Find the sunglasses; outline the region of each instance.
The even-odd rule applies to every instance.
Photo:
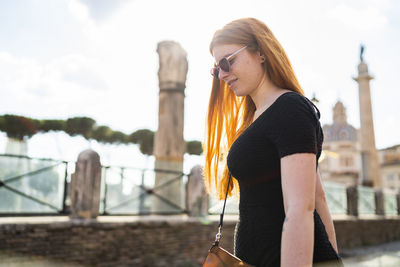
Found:
[[[219,74],[220,70],[224,70],[222,71],[229,73],[231,70],[231,66],[232,62],[229,60],[233,59],[231,58],[236,55],[248,46],[244,46],[233,53],[227,57],[222,58],[211,70],[211,74],[215,79],[219,80]]]

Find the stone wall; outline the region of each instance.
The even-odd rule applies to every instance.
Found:
[[[206,255],[207,251],[215,237],[219,217],[216,216],[207,221],[183,216],[145,216],[143,217],[100,217],[96,220],[71,220],[66,217],[62,220],[55,221],[50,218],[46,221],[34,222],[29,218],[18,218],[19,222],[11,222],[5,218],[0,218],[0,262],[7,262],[11,263],[28,258],[40,257],[72,265],[67,266],[200,266]],[[339,250],[349,248],[384,243],[395,240],[400,240],[400,225],[398,217],[387,218],[355,219],[349,218],[335,220],[335,227],[337,235]],[[223,237],[220,245],[232,253],[233,250],[233,236],[236,218],[228,215],[224,220]]]
[[[384,218],[379,216],[373,217],[369,218],[361,219],[352,219],[352,218],[334,221],[335,228],[339,250],[342,249],[355,248],[365,246],[381,244],[400,240],[400,218],[396,216]]]

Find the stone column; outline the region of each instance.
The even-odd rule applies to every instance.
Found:
[[[191,170],[188,181],[187,185],[186,204],[187,202],[186,208],[187,206],[189,216],[194,217],[200,217],[208,215],[208,210],[209,206],[208,195],[205,188],[204,179],[202,173],[202,167],[199,165],[195,165]]]
[[[179,172],[183,172],[183,157],[186,150],[183,131],[184,131],[184,92],[188,67],[187,54],[179,44],[173,41],[163,41],[158,44],[157,51],[159,55],[159,69],[158,73],[159,83],[159,107],[158,128],[155,134],[154,148],[155,164],[155,169],[159,169]],[[184,202],[182,195],[184,191],[181,178],[159,189],[154,190],[155,193],[167,199],[176,205],[183,208]],[[153,197],[152,212],[176,211],[180,209],[169,204],[157,197]],[[165,183],[173,179],[180,175],[176,173],[170,173],[156,172],[155,177],[155,187]]]
[[[358,76],[353,78],[353,79],[358,82],[359,88],[360,125],[362,169],[362,184],[366,186],[373,186],[378,189],[382,186],[379,162],[378,160],[378,156],[375,144],[375,140],[373,118],[371,101],[370,86],[370,82],[373,78],[368,72],[368,65],[363,61],[362,54],[361,57],[361,61],[358,67]]]
[[[80,218],[87,219],[96,218],[99,213],[100,194],[101,174],[100,156],[94,151],[89,149],[80,153],[76,165],[75,173],[71,175],[71,188],[70,192],[71,204],[71,209],[70,218]]]

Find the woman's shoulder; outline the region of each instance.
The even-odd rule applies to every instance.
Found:
[[[282,125],[285,127],[291,126],[287,124],[293,124],[294,121],[296,124],[301,123],[306,121],[310,121],[314,124],[316,119],[319,120],[320,114],[307,97],[301,94],[294,91],[287,91],[280,94],[276,99],[253,123],[255,125],[259,125],[264,128],[266,127],[270,129],[277,128],[274,126]]]
[[[304,112],[309,113],[307,114],[312,114],[317,111],[313,106],[312,102],[305,96],[297,92],[293,91],[286,91],[279,96],[276,101],[276,105],[274,105],[275,109],[274,109],[276,114],[279,115],[291,114],[292,115],[299,115]]]
[[[300,104],[304,104],[307,99],[307,97],[295,91],[285,91],[285,92],[281,94],[278,98],[288,102]]]

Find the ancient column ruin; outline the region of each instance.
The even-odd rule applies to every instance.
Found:
[[[100,193],[101,179],[101,167],[100,158],[97,152],[87,149],[79,154],[76,164],[75,172],[71,176],[71,188],[70,192],[71,204],[71,211],[70,218],[79,219],[95,219],[99,214]]]
[[[181,46],[177,42],[171,41],[163,41],[158,44],[157,51],[159,55],[159,69],[158,73],[159,83],[159,107],[158,128],[155,134],[154,148],[155,164],[155,169],[174,171],[178,173],[156,172],[155,177],[154,193],[162,197],[153,196],[152,203],[152,212],[173,212],[179,210],[178,206],[184,207],[183,188],[182,178],[178,178],[183,170],[183,157],[186,149],[184,138],[184,92],[188,68],[187,55]],[[169,201],[161,200],[164,198]],[[172,202],[176,205],[171,205]]]

